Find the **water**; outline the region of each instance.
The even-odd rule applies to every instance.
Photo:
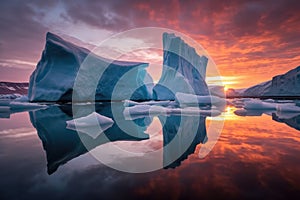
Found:
[[[136,174],[117,171],[101,163],[89,153],[87,153],[78,135],[70,130],[65,129],[65,121],[71,118],[71,109],[67,106],[61,108],[54,106],[49,110],[44,110],[33,112],[24,112],[12,114],[9,118],[0,118],[0,199],[81,199],[85,198],[92,199],[141,199],[178,199],[187,198],[251,199],[255,198],[274,199],[282,199],[300,196],[300,115],[283,115],[279,116],[273,113],[251,113],[252,116],[238,116],[234,114],[235,108],[230,107],[221,115],[225,117],[225,122],[220,138],[210,153],[201,160],[198,155],[203,141],[205,144],[206,128],[211,122],[211,118],[201,118],[199,122],[200,128],[192,133],[195,137],[190,147],[184,151],[185,155],[159,170],[153,172]],[[134,121],[141,126],[141,130],[131,129],[133,135],[125,135],[116,125],[110,132],[106,132],[107,136],[117,144],[128,150],[138,152],[147,152],[161,147],[174,137],[171,132],[179,129],[172,125],[180,116],[170,116],[166,118],[145,119]],[[104,139],[98,139],[91,148],[95,150],[108,144]],[[169,152],[163,151],[157,160],[163,162],[167,161]],[[141,136],[142,131],[151,132],[149,141]],[[189,129],[185,127],[184,132],[188,134],[194,129],[191,125]],[[108,112],[104,106],[100,108],[101,112]],[[165,121],[165,127],[161,128],[161,121]],[[187,126],[192,118],[187,117]],[[183,141],[180,145],[184,145]]]

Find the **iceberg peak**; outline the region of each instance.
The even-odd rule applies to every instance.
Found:
[[[175,100],[175,95],[177,92],[193,94],[198,95],[208,95],[209,93],[208,87],[205,81],[206,70],[208,61],[208,58],[204,56],[199,56],[194,48],[190,46],[186,43],[179,37],[172,33],[163,33],[163,47],[164,51],[163,58],[163,68],[162,75],[158,83],[154,86],[153,91],[153,98],[156,100]]]

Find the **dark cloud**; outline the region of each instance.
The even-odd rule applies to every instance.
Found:
[[[63,29],[62,20],[80,28],[80,24],[85,24],[97,29],[115,32],[146,26],[158,26],[173,29],[187,34],[197,40],[209,52],[225,75],[240,75],[227,73],[231,70],[238,71],[239,67],[243,68],[239,62],[235,62],[237,58],[231,56],[240,56],[246,66],[256,58],[256,68],[267,65],[265,60],[278,58],[277,62],[284,66],[278,70],[278,74],[296,66],[298,61],[295,57],[295,52],[300,52],[300,24],[300,2],[295,0],[255,0],[251,1],[241,0],[230,0],[226,1],[216,0],[176,0],[162,1],[156,0],[152,1],[130,0],[98,1],[81,1],[77,0],[65,2],[55,1],[30,1],[24,2],[16,1],[1,1],[0,14],[0,55],[1,59],[14,59],[35,62],[39,59],[44,43],[46,30],[51,30],[47,24],[43,24],[41,19],[46,15],[55,18],[58,29]],[[51,7],[60,6],[64,13],[51,13]],[[270,61],[270,67],[275,69],[276,65],[271,65],[274,60]],[[268,76],[274,76],[277,70],[271,70],[275,73]]]
[[[31,61],[38,58],[40,56],[42,47],[43,46],[45,33],[47,31],[47,27],[42,24],[38,22],[39,14],[35,12],[33,8],[29,4],[23,3],[19,1],[2,1],[0,9],[0,30],[1,28],[0,39],[1,43],[0,48],[0,55],[1,59],[14,59]]]

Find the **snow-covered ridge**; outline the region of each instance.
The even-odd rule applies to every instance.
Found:
[[[259,84],[249,88],[242,93],[243,96],[300,96],[300,66],[299,66],[294,69],[291,70],[284,74],[273,77],[272,80]]]
[[[267,93],[270,89],[272,83],[271,81],[268,81],[261,83],[251,87],[247,89],[243,92],[241,94],[245,96],[262,96]]]
[[[300,96],[300,66],[299,66],[292,70],[291,70],[284,74],[273,77],[272,80],[270,88],[264,95],[268,96],[276,96],[274,95],[281,96]]]
[[[261,83],[245,89],[229,89],[226,94],[229,97],[270,97],[291,96],[295,97],[296,96],[300,96],[300,66],[296,67],[296,68],[291,70],[284,74],[275,76],[272,79],[272,80]]]
[[[26,83],[21,83],[5,82],[0,82],[0,95],[9,94],[27,94],[28,89],[28,85],[30,84]]]

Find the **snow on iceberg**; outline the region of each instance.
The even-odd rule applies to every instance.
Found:
[[[51,33],[47,33],[46,40],[46,44],[40,60],[30,78],[29,88],[28,93],[29,101],[52,101],[56,102],[61,101],[72,101],[73,88],[76,76],[82,63],[89,54],[88,67],[80,70],[81,78],[78,79],[78,84],[82,87],[73,92],[76,94],[76,99],[82,101],[105,100],[111,100],[112,93],[116,84],[124,74],[128,74],[127,78],[123,78],[119,84],[120,89],[124,89],[112,100],[127,99],[130,91],[132,100],[142,100],[151,99],[152,89],[145,85],[146,80],[148,85],[152,80],[146,70],[148,63],[129,62],[119,61],[111,61],[93,54],[88,50],[74,45]],[[99,72],[103,72],[103,73],[100,79]]]
[[[66,121],[67,125],[67,128],[73,130],[85,133],[95,139],[96,138],[103,132],[109,128],[114,124],[114,121],[112,119],[105,116],[99,114],[95,112],[91,113],[91,114],[84,117],[79,118],[72,120]]]
[[[175,100],[175,95],[177,92],[188,93],[199,95],[208,95],[209,93],[208,87],[205,81],[206,71],[208,60],[205,56],[200,56],[196,53],[195,49],[191,47],[187,44],[179,37],[175,36],[174,34],[164,33],[163,36],[163,66],[162,75],[158,83],[154,86],[153,91],[153,100]]]

